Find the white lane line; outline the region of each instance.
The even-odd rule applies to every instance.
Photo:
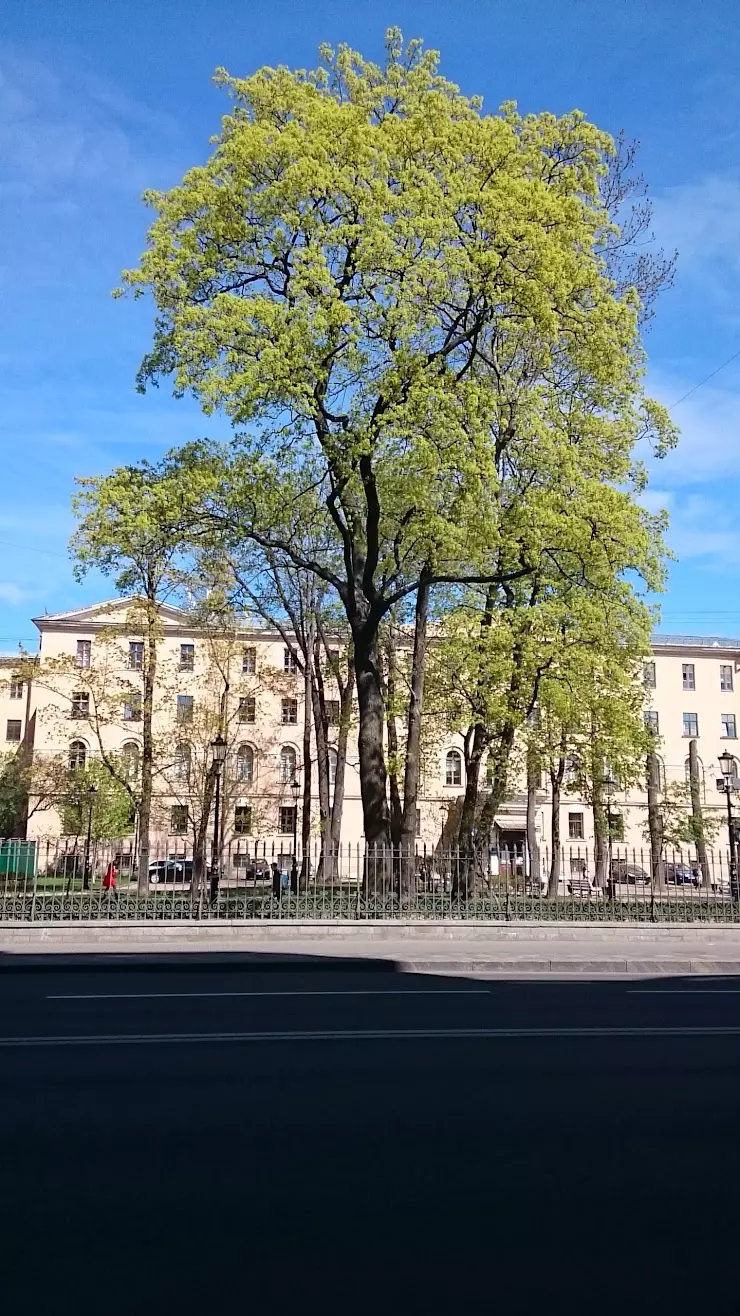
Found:
[[[478,994],[490,995],[490,989],[466,989],[392,989],[308,990],[258,991],[190,992],[69,994],[54,994],[46,996],[46,1000],[130,1000],[157,999],[198,999],[243,997],[248,998],[275,997],[378,996],[416,996],[420,995],[439,996],[459,995],[464,996]]]
[[[403,1040],[552,1039],[576,1040],[580,1039],[631,1038],[740,1037],[740,1027],[686,1027],[612,1027],[449,1029],[407,1029],[275,1031],[52,1036],[0,1037],[0,1048],[19,1048],[184,1043],[233,1043]]]

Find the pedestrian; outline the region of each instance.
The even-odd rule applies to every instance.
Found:
[[[114,861],[111,861],[108,865],[104,875],[102,885],[104,890],[110,895],[117,896],[117,869]]]
[[[272,878],[272,891],[273,897],[279,899],[281,894],[281,878],[282,876],[280,867],[277,862],[274,861],[271,866]]]

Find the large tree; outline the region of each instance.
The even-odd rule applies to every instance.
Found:
[[[390,30],[384,68],[345,47],[322,50],[322,66],[311,73],[266,68],[245,79],[217,75],[234,101],[208,163],[189,172],[177,188],[148,196],[157,213],[140,266],[124,278],[138,292],[150,290],[158,307],[154,343],[141,368],[140,383],[172,375],[176,392],[192,391],[207,411],[222,408],[241,432],[216,476],[213,452],[183,454],[181,469],[210,468],[207,504],[211,532],[278,552],[337,590],[352,639],[359,709],[359,759],[365,835],[370,844],[391,842],[378,633],[383,617],[420,587],[480,581],[497,589],[537,575],[545,555],[567,573],[577,547],[562,532],[562,514],[579,508],[582,529],[588,528],[591,493],[606,482],[627,512],[634,443],[646,432],[662,444],[669,435],[665,415],[644,399],[635,279],[619,279],[619,236],[604,193],[615,157],[611,140],[577,113],[519,116],[511,104],[492,116],[438,74],[436,54]],[[318,494],[334,535],[327,552],[305,556],[300,547]]]

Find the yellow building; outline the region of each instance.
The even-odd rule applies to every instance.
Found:
[[[245,624],[229,635],[211,636],[195,629],[187,613],[165,604],[161,607],[154,711],[155,771],[152,831],[154,848],[181,853],[188,849],[198,828],[213,737],[221,714],[229,744],[222,782],[225,845],[236,849],[257,842],[273,852],[290,848],[296,806],[294,784],[301,774],[304,712],[303,680],[280,633]],[[40,637],[35,678],[30,686],[17,675],[18,657],[0,657],[0,722],[8,750],[26,745],[38,760],[59,755],[78,766],[99,755],[116,754],[137,774],[141,755],[143,638],[131,618],[137,600],[118,599],[64,613],[35,618]],[[689,740],[698,740],[704,806],[724,819],[725,798],[717,789],[718,755],[737,741],[740,641],[684,636],[655,636],[652,658],[645,668],[646,714],[658,731],[663,781],[685,781]],[[437,846],[465,787],[462,737],[440,732],[425,756],[417,831],[420,845]],[[622,819],[625,846],[644,852],[647,803],[643,790],[614,788],[609,808]],[[566,786],[561,809],[561,839],[576,853],[593,847],[593,818],[588,804]],[[363,843],[362,818],[355,734],[350,733],[341,844],[354,846]],[[524,845],[526,800],[523,790],[513,794],[497,815],[497,833],[502,845]],[[34,811],[27,828],[31,839],[60,835],[62,824],[55,807]],[[549,796],[544,779],[537,801],[537,832],[545,855],[551,832]],[[312,780],[312,817],[318,818],[317,782]],[[332,716],[338,708],[335,692],[326,689]],[[726,826],[719,843],[728,844]]]

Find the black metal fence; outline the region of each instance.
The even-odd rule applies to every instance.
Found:
[[[544,846],[533,870],[524,847],[486,847],[471,854],[455,849],[433,849],[419,845],[411,853],[349,845],[327,854],[318,844],[294,855],[290,845],[237,842],[226,849],[217,866],[196,863],[184,847],[151,848],[144,885],[138,880],[138,857],[131,842],[109,841],[83,844],[59,838],[46,841],[11,841],[0,844],[0,921],[154,920],[366,920],[389,919],[594,922],[740,922],[740,889],[728,852],[710,851],[703,871],[695,851],[674,851],[664,855],[658,872],[652,873],[649,852],[620,846],[597,858],[587,846],[564,846],[555,872]]]

